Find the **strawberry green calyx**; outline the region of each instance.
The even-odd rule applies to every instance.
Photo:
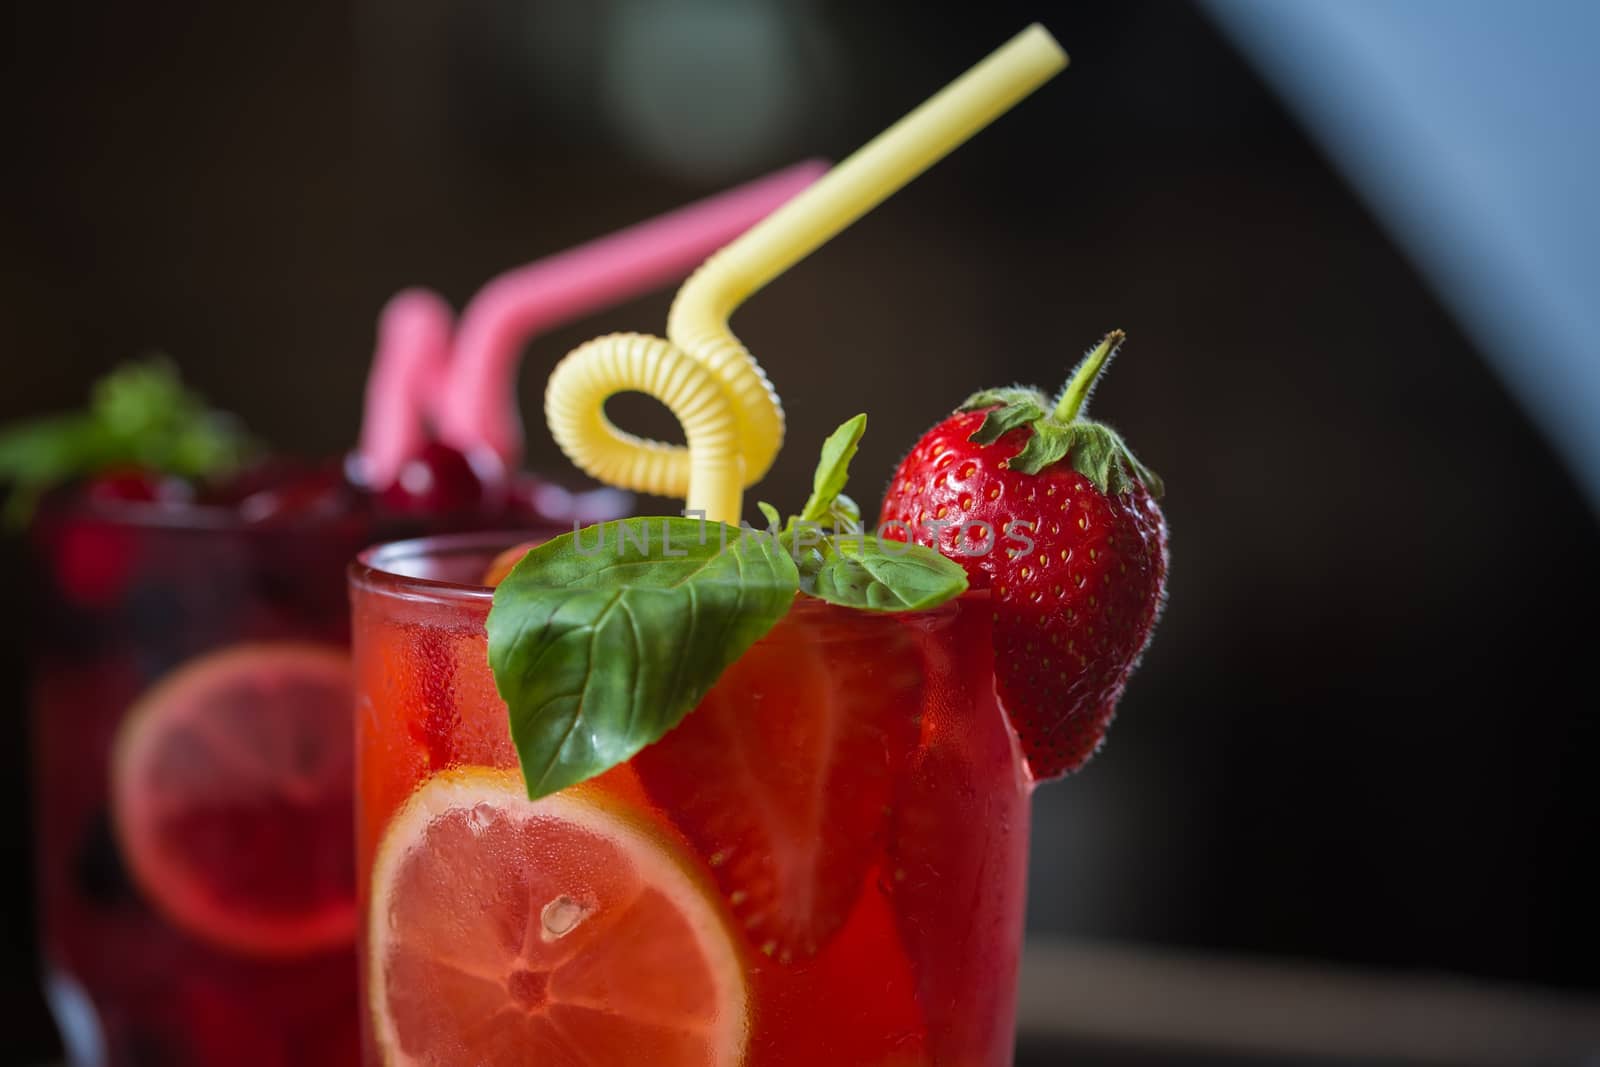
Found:
[[[986,390],[973,395],[957,410],[964,411],[992,409],[969,439],[978,444],[991,444],[1010,431],[1026,426],[1032,431],[1020,452],[1005,462],[1010,469],[1032,475],[1064,459],[1106,495],[1119,495],[1141,484],[1158,499],[1164,491],[1160,477],[1141,463],[1114,429],[1084,417],[1087,403],[1096,381],[1125,338],[1121,330],[1113,330],[1083,358],[1054,402],[1036,389],[1014,387]]]
[[[1124,341],[1126,335],[1120,330],[1113,330],[1093,349],[1075,367],[1054,408],[1053,417],[1062,424],[1071,423],[1084,409],[1099,376]]]

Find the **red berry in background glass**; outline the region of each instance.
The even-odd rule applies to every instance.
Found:
[[[1058,401],[1030,389],[1002,389],[981,392],[921,438],[897,470],[880,511],[883,536],[936,548],[966,568],[973,589],[990,589],[995,607],[993,638],[997,687],[1036,781],[1078,770],[1099,748],[1126,683],[1153,630],[1163,597],[1167,567],[1167,528],[1158,504],[1160,482],[1109,428],[1081,417],[1090,387],[1123,338],[1115,332],[1085,358]]]
[[[341,470],[330,467],[315,467],[296,470],[277,484],[258,489],[239,500],[236,506],[241,517],[250,522],[288,521],[337,511],[351,502],[354,495],[346,484]]]
[[[83,493],[85,499],[97,504],[140,503],[187,503],[193,496],[191,485],[182,479],[137,467],[128,467],[109,470],[97,475],[84,486]]]
[[[493,513],[504,506],[507,478],[503,462],[491,451],[477,449],[470,457],[436,440],[426,445],[420,454],[406,461],[394,483],[382,491],[379,498],[386,508],[399,513],[437,515],[459,512]]]

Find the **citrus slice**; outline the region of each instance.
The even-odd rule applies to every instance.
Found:
[[[495,587],[508,576],[511,570],[534,548],[538,547],[541,541],[528,541],[516,545],[499,553],[490,564],[481,580],[485,586]]]
[[[188,662],[148,691],[125,717],[114,744],[111,789],[119,843],[142,891],[171,922],[188,932],[237,952],[276,957],[297,956],[350,944],[354,934],[352,673],[343,650],[308,644],[243,644]]]
[[[747,1038],[747,997],[743,964],[714,887],[703,881],[678,847],[596,791],[569,791],[530,802],[517,773],[467,767],[430,778],[395,815],[374,860],[369,928],[369,995],[378,1044],[389,1067],[469,1062],[480,1067],[555,1063],[602,1067],[736,1067]]]

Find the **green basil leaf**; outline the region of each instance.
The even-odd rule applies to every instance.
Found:
[[[757,505],[758,509],[767,520],[769,529],[779,529],[783,525],[780,513],[773,505],[764,501],[758,501]]]
[[[863,413],[845,422],[825,440],[814,476],[812,493],[798,517],[801,521],[820,522],[828,518],[833,503],[847,483],[849,465],[856,453],[866,426],[867,416]]]
[[[835,535],[801,553],[799,563],[801,591],[837,605],[880,612],[901,612],[928,609],[959,595],[968,588],[967,574],[959,564],[926,547],[895,542],[889,548],[875,536]]]
[[[792,605],[799,581],[794,561],[772,535],[689,519],[649,517],[614,522],[561,536],[530,551],[497,588],[488,621],[489,659],[499,693],[509,707],[511,732],[530,797],[536,798],[584,780],[622,763],[671,729],[696,706],[726,668],[780,620]]]
[[[849,496],[841,492],[836,497],[829,509],[829,524],[834,530],[842,532],[859,532],[861,528],[861,511],[859,505]]]

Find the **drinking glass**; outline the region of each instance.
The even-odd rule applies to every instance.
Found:
[[[729,668],[700,704],[659,741],[594,780],[530,802],[488,661],[485,627],[493,592],[478,581],[497,554],[526,536],[467,535],[386,544],[364,552],[350,570],[357,705],[357,845],[365,1065],[424,1063],[453,1067],[548,1062],[743,1065],[944,1065],[999,1067],[1012,1061],[1016,974],[1022,934],[1030,782],[994,692],[988,595],[973,592],[932,611],[900,615],[864,613],[800,597],[785,618]]]

